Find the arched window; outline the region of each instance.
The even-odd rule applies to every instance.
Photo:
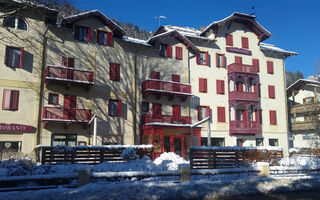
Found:
[[[16,16],[12,16],[7,18],[4,20],[4,26],[7,27],[23,30],[27,30],[27,24],[23,18]]]

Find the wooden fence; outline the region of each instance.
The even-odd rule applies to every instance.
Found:
[[[218,148],[202,147],[198,148],[190,148],[190,163],[192,169],[209,169],[224,168],[245,167],[249,166],[251,162],[268,162],[271,166],[279,164],[277,162],[278,158],[283,158],[283,151],[279,149],[271,150],[259,148],[240,148],[242,147],[236,148]]]
[[[116,162],[124,162],[123,158],[121,157],[122,151],[128,147],[125,145],[109,145],[105,146],[93,146],[95,147],[85,146],[70,147],[60,146],[56,147],[48,146],[41,146],[36,148],[37,162],[41,162],[43,164],[47,163],[51,164],[68,163],[95,164],[103,163],[107,161]],[[151,158],[153,149],[152,145],[136,145],[131,147],[136,151],[136,153],[141,159],[145,155]]]

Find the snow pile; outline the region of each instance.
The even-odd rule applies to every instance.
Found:
[[[291,148],[289,149],[289,153],[291,153],[295,152],[296,153],[300,152],[301,149],[298,147],[294,147],[296,148]]]
[[[8,159],[10,160],[1,161],[0,164],[0,176],[19,176],[32,174],[36,173],[37,165],[30,160],[23,159],[21,160]]]
[[[130,162],[130,161],[138,159],[139,157],[136,153],[136,151],[132,148],[126,148],[126,150],[125,148],[121,154],[122,159],[126,161],[126,162]]]
[[[286,157],[281,159],[280,158],[278,162],[280,166],[294,166],[299,167],[297,166],[304,167],[320,167],[320,160],[319,158],[315,156],[299,155],[295,155],[291,157]]]
[[[159,157],[154,160],[154,164],[155,164],[163,170],[178,170],[179,168],[179,164],[189,164],[189,161],[187,161],[183,158],[176,154],[172,152],[165,152],[161,154],[160,157]]]

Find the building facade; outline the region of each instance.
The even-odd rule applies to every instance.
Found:
[[[166,151],[172,151],[188,158],[189,147],[203,145],[210,143],[216,146],[281,146],[288,149],[287,112],[284,71],[284,59],[296,54],[262,42],[272,35],[257,22],[254,16],[238,13],[211,24],[203,31],[190,28],[174,26],[162,26],[146,41],[128,37],[123,29],[100,11],[94,10],[64,18],[58,27],[52,19],[57,13],[49,9],[44,9],[52,18],[45,17],[32,21],[26,13],[10,15],[2,21],[1,33],[14,32],[23,32],[25,37],[29,33],[28,40],[15,40],[16,44],[11,44],[12,40],[3,40],[0,53],[5,61],[2,67],[5,71],[0,83],[3,107],[0,118],[4,126],[27,125],[23,128],[33,129],[31,133],[14,133],[2,131],[0,142],[17,141],[21,147],[20,151],[27,153],[37,145],[95,145],[118,144],[154,144],[154,157]],[[19,25],[19,17],[28,24],[27,30],[19,30],[7,24],[11,16],[15,18],[15,24]],[[209,117],[211,123],[196,124]],[[28,64],[34,68],[28,71]],[[28,44],[33,47],[29,51]]]

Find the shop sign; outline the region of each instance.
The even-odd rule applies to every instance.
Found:
[[[34,132],[34,128],[35,127],[26,125],[18,124],[10,124],[0,123],[0,132],[26,132],[31,133],[29,132]]]
[[[232,47],[226,47],[226,51],[229,52],[242,54],[247,55],[252,55],[252,52],[249,50],[240,48]]]

